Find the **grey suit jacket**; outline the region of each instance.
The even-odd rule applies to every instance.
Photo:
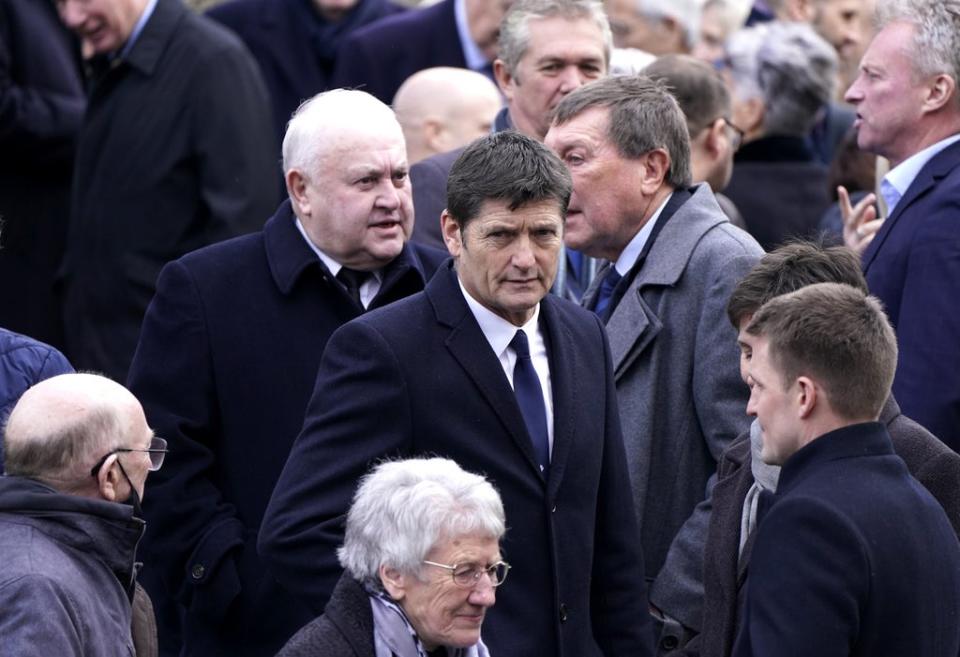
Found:
[[[639,520],[647,574],[654,582],[649,593],[653,604],[668,603],[672,596],[690,593],[682,577],[660,582],[656,577],[665,561],[673,539],[706,492],[706,485],[724,448],[750,425],[745,409],[749,391],[740,378],[736,333],[726,318],[725,307],[733,287],[764,253],[752,237],[729,223],[706,184],[692,188],[693,195],[668,219],[650,250],[645,262],[609,318],[608,329],[629,471]],[[604,275],[602,270],[583,299],[589,308]],[[682,623],[698,627],[697,619],[678,618]],[[691,565],[703,562],[690,558]]]

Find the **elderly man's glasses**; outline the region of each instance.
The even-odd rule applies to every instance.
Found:
[[[118,448],[112,450],[103,456],[91,470],[91,475],[96,476],[107,459],[114,453],[145,452],[149,454],[150,462],[149,471],[156,471],[160,469],[168,452],[166,439],[158,437],[153,437],[148,449]]]
[[[471,563],[450,565],[424,560],[423,563],[429,565],[445,569],[450,571],[455,584],[464,588],[472,588],[476,586],[484,573],[488,575],[492,586],[496,587],[503,583],[511,567],[508,563],[502,561],[486,567]]]
[[[733,151],[738,151],[743,142],[745,135],[744,131],[734,124],[733,124],[731,120],[724,116],[719,117],[733,133],[733,137],[731,139],[731,143]]]

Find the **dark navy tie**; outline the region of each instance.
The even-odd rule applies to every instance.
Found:
[[[363,307],[360,294],[360,289],[364,282],[371,276],[370,272],[354,270],[346,267],[342,267],[335,276],[345,287],[349,296],[359,305]]]
[[[546,477],[550,461],[547,421],[541,385],[531,359],[527,337],[523,330],[518,330],[509,344],[517,356],[513,374],[514,391],[532,442],[535,454],[542,472]]]
[[[622,277],[613,265],[607,271],[600,285],[595,304],[594,311],[600,318],[606,321],[608,314],[607,310],[616,288]]]

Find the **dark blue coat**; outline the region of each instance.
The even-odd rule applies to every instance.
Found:
[[[73,368],[63,355],[55,348],[22,335],[0,328],[0,429],[4,425],[9,414],[21,395],[29,388],[40,381],[61,374],[74,372]],[[0,472],[3,472],[3,451],[0,443]]]
[[[543,479],[516,399],[501,366],[464,299],[452,266],[441,269],[420,294],[348,323],[332,336],[324,353],[305,423],[270,501],[261,532],[260,552],[283,585],[309,600],[318,614],[341,574],[334,549],[342,543],[342,517],[350,505],[357,480],[378,458],[436,454],[456,461],[465,469],[487,475],[503,497],[508,529],[501,548],[513,569],[484,625],[484,641],[497,657],[578,657],[648,655],[652,644],[642,563],[622,440],[609,349],[602,324],[594,314],[549,294],[541,303],[541,320],[548,347],[555,416],[555,436],[548,480]]]
[[[372,94],[385,103],[391,104],[398,88],[412,74],[427,68],[439,66],[467,67],[457,29],[454,11],[454,0],[443,0],[434,5],[385,19],[355,32],[341,44],[331,87],[359,88]]]
[[[929,161],[918,174],[862,257],[870,293],[880,298],[897,333],[899,356],[893,391],[904,413],[932,432],[955,451],[960,451],[960,143],[954,143]]]
[[[361,0],[342,21],[332,25],[324,22],[312,8],[313,0],[235,0],[213,7],[206,15],[234,31],[244,42],[259,65],[272,100],[274,126],[278,146],[282,141],[287,123],[301,102],[328,88],[334,65],[337,47],[350,32],[379,19],[403,11],[385,0]]]
[[[876,421],[844,427],[817,438],[789,458],[782,469],[772,505],[760,519],[751,556],[743,620],[733,652],[734,657],[785,655],[796,657],[955,657],[960,649],[960,543],[943,509],[922,485],[910,475],[902,459],[895,455],[885,427]]]
[[[144,584],[159,605],[174,599],[186,608],[183,636],[188,655],[273,655],[298,628],[316,615],[277,586],[269,569],[257,558],[255,542],[263,511],[301,425],[325,342],[337,327],[363,312],[325,268],[295,226],[289,201],[285,201],[261,232],[199,250],[167,265],[159,277],[156,295],[145,318],[141,340],[130,372],[129,387],[143,404],[151,427],[169,441],[170,454],[162,470],[151,474],[143,507],[149,528],[141,546]],[[383,285],[372,306],[379,306],[418,291],[443,257],[439,252],[408,246],[384,271]]]
[[[78,368],[99,370],[119,381],[125,380],[137,342],[142,318],[153,294],[158,272],[166,263],[202,246],[259,229],[278,203],[277,150],[271,130],[269,100],[258,67],[238,38],[226,29],[184,7],[180,0],[159,0],[127,57],[109,63],[99,57],[79,143],[73,187],[72,212],[64,268],[66,337],[69,357]]]

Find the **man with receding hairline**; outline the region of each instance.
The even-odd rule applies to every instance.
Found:
[[[145,527],[139,511],[148,472],[161,468],[167,445],[150,430],[139,402],[123,387],[107,378],[91,374],[64,374],[40,382],[23,394],[10,416],[4,431],[5,476],[0,477],[0,560],[4,564],[0,580],[0,639],[6,653],[20,655],[54,655],[66,657],[121,657],[156,648],[156,634],[148,599],[136,586],[136,549]]]
[[[264,509],[298,431],[327,338],[344,322],[420,290],[446,254],[406,243],[413,221],[403,133],[391,109],[365,92],[334,89],[305,102],[291,120],[282,147],[288,196],[261,232],[195,252],[166,266],[160,275],[129,378],[130,386],[142,400],[151,423],[172,442],[172,459],[145,509],[150,525],[142,546],[154,568],[144,583],[157,602],[182,607],[184,655],[272,655],[314,614],[299,600],[284,591],[258,557],[255,542]],[[170,622],[161,622],[161,640],[171,633]]]

